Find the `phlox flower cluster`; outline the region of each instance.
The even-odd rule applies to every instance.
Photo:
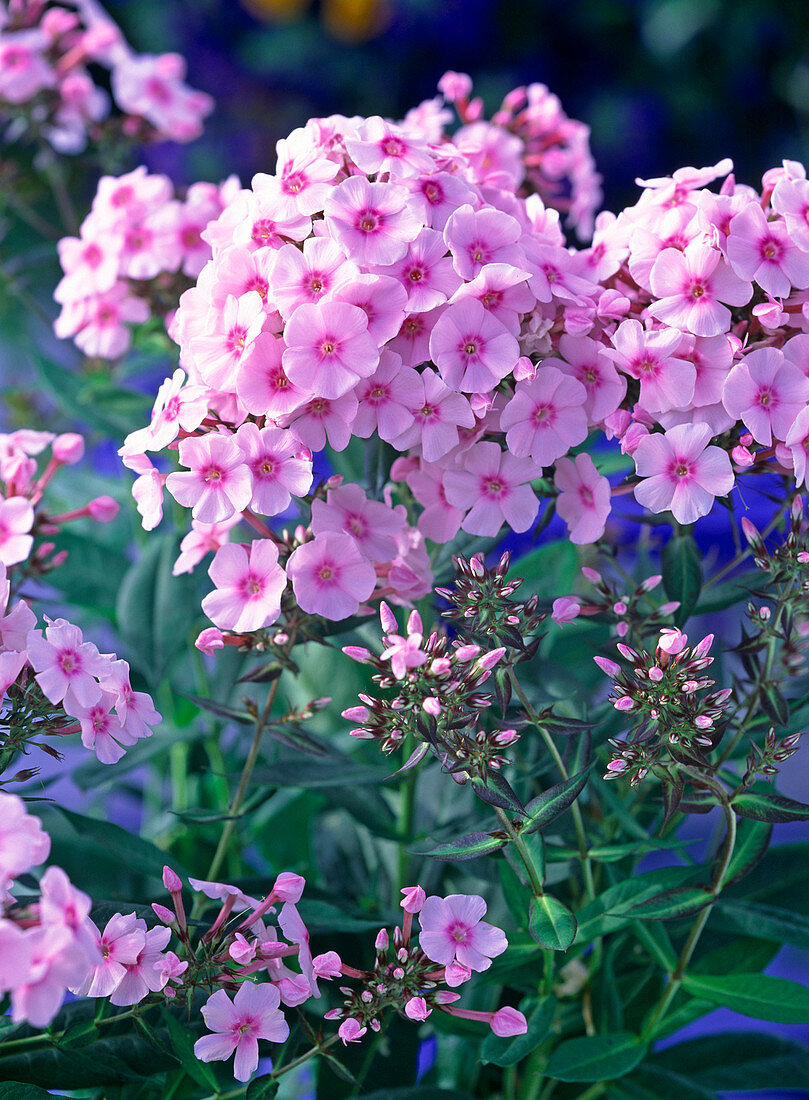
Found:
[[[483,972],[491,966],[492,959],[503,953],[508,945],[505,935],[500,929],[483,920],[487,907],[484,899],[478,895],[426,896],[422,886],[413,886],[402,889],[403,924],[390,933],[384,927],[377,935],[375,942],[375,961],[372,970],[359,970],[342,963],[338,972],[361,983],[361,988],[343,987],[343,1005],[326,1013],[326,1019],[340,1019],[339,1035],[344,1045],[361,1040],[368,1030],[380,1032],[382,1014],[390,1008],[412,1021],[423,1022],[436,1010],[458,1017],[486,1022],[497,1036],[506,1037],[526,1033],[526,1018],[516,1009],[505,1007],[495,1012],[484,1012],[455,1007],[460,995],[453,990],[469,980],[475,972]],[[417,914],[419,923],[418,944],[412,942],[413,918]]]
[[[711,768],[707,755],[718,745],[724,731],[724,714],[731,702],[732,688],[713,690],[715,681],[703,675],[714,659],[708,655],[714,636],[709,634],[692,647],[688,645],[688,637],[675,627],[661,629],[654,652],[638,651],[619,641],[618,650],[630,667],[626,669],[610,659],[598,655],[593,659],[613,681],[610,703],[634,724],[627,741],[609,739],[614,751],[604,778],[628,777],[633,786],[638,786],[653,768],[659,776],[666,777],[666,760],[702,768]]]
[[[382,751],[390,754],[411,734],[419,744],[404,767],[412,767],[431,751],[459,784],[473,777],[485,780],[490,770],[498,771],[509,763],[502,750],[519,740],[514,729],[485,729],[482,718],[495,699],[488,691],[481,690],[507,651],[503,646],[487,650],[458,638],[451,643],[446,635],[434,631],[426,638],[418,611],[410,612],[405,633],[400,635],[396,617],[384,601],[380,611],[384,649],[378,657],[363,647],[347,646],[343,650],[351,659],[374,668],[371,679],[384,694],[379,697],[360,694],[361,705],[347,708],[342,716],[358,724],[350,733],[357,738],[377,740]]]
[[[31,137],[42,138],[61,154],[81,153],[89,139],[94,142],[119,136],[138,141],[170,140],[188,142],[201,134],[203,119],[214,108],[211,97],[184,84],[185,62],[178,54],[137,54],[125,41],[121,32],[96,0],[76,0],[71,4],[45,3],[39,0],[0,4],[0,111],[12,120],[4,134],[6,140]],[[108,70],[112,96],[96,81],[93,70],[99,67]],[[112,101],[120,113],[110,117]]]
[[[658,605],[649,594],[659,587],[663,575],[657,574],[648,577],[631,589],[627,589],[624,580],[617,585],[592,568],[584,566],[581,571],[585,579],[596,591],[595,595],[560,597],[554,601],[552,617],[559,624],[573,621],[580,615],[588,616],[599,615],[610,621],[614,626],[615,635],[621,640],[626,640],[634,632],[639,633],[668,625],[667,621],[680,605],[679,601],[668,601]]]
[[[194,282],[211,255],[210,246],[200,237],[207,224],[219,215],[239,183],[234,178],[222,184],[194,183],[181,196],[166,175],[149,174],[143,166],[119,177],[103,176],[99,182],[90,212],[81,225],[79,237],[63,237],[57,246],[64,275],[53,293],[62,310],[53,327],[58,336],[72,339],[87,356],[114,360],[127,351],[131,343],[131,325],[173,312],[180,294]]]

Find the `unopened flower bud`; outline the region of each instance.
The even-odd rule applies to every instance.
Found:
[[[165,889],[172,894],[181,892],[182,888],[182,882],[178,875],[168,866],[164,866],[162,879]]]
[[[378,951],[386,951],[389,945],[389,937],[386,929],[382,928],[378,933],[375,940],[375,949]]]
[[[426,895],[424,889],[419,885],[402,888],[403,900],[399,903],[405,911],[414,914],[420,912],[426,900]]]
[[[509,1037],[527,1033],[527,1022],[525,1016],[516,1009],[509,1007],[504,1007],[494,1013],[490,1025],[493,1032],[499,1037]]]
[[[120,505],[110,496],[104,495],[96,498],[88,502],[87,508],[89,516],[95,521],[101,523],[108,523],[115,519],[120,510]]]
[[[166,907],[158,903],[152,903],[152,908],[159,920],[166,925],[170,925],[174,923],[176,919],[175,914]]]
[[[52,446],[53,457],[60,463],[64,465],[71,465],[80,461],[84,454],[85,446],[83,437],[76,433],[63,433],[54,440]]]

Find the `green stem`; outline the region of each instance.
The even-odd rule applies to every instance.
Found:
[[[722,888],[724,878],[731,860],[736,840],[736,815],[727,801],[727,796],[723,793],[722,807],[726,823],[726,834],[721,853],[712,877],[711,887],[713,898],[710,904],[700,911],[691,930],[667,985],[659,1001],[651,1013],[641,1035],[643,1041],[651,1041],[662,1022],[669,1007],[680,988],[685,973]],[[709,783],[712,788],[715,784]]]
[[[535,864],[530,852],[527,847],[524,840],[515,829],[510,819],[504,810],[500,807],[494,806],[495,811],[517,852],[528,876],[534,896],[538,898],[542,897],[544,893],[541,874]]]
[[[404,775],[400,789],[401,799],[398,816],[397,831],[400,840],[397,858],[397,883],[395,887],[393,901],[394,910],[398,908],[400,900],[400,891],[410,884],[411,855],[404,846],[412,837],[414,824],[416,783],[419,770],[413,769]],[[404,755],[406,760],[413,750],[412,736],[407,736],[404,747]]]
[[[278,692],[281,678],[279,677],[272,682],[265,705],[256,719],[253,740],[244,765],[237,790],[228,808],[228,819],[225,823],[213,858],[207,874],[207,880],[215,880],[224,861],[237,824],[237,816],[246,796],[262,743],[266,726],[271,714]],[[284,651],[287,657],[295,644],[295,631],[291,630]],[[198,896],[192,916],[197,916],[205,902],[202,897]]]

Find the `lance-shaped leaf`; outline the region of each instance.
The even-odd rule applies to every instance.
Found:
[[[764,794],[745,792],[734,797],[731,806],[740,817],[773,823],[783,823],[804,820],[809,820],[809,805],[778,794]]]
[[[656,1054],[649,1064],[672,1070],[687,1066],[690,1073],[711,1089],[748,1091],[762,1089],[803,1089],[809,1081],[809,1052],[803,1044],[774,1035],[747,1031],[743,1032],[725,1032],[680,1043]]]
[[[470,781],[471,786],[477,796],[486,803],[500,807],[515,816],[524,817],[526,812],[525,808],[520,800],[507,781],[500,773],[492,771],[487,776],[485,780],[479,777],[473,776]]]
[[[771,823],[742,818],[738,824],[736,842],[729,866],[721,886],[725,887],[740,880],[756,866],[768,849],[772,835],[773,827]]]
[[[535,941],[548,950],[563,951],[570,947],[576,935],[577,925],[576,917],[561,901],[550,895],[544,894],[540,897],[531,899],[529,910],[529,933]]]
[[[680,605],[675,614],[675,623],[681,628],[692,613],[699,599],[702,583],[701,555],[693,535],[686,533],[676,535],[669,540],[661,554],[661,567],[664,588],[669,599],[679,601]]]
[[[271,1075],[264,1075],[258,1078],[254,1078],[250,1083],[245,1096],[245,1100],[272,1100],[277,1094],[279,1090],[281,1082]]]
[[[592,763],[577,774],[555,785],[529,802],[526,808],[527,817],[520,832],[530,833],[545,827],[569,808],[584,789]]]
[[[770,719],[779,726],[785,726],[789,723],[790,711],[788,702],[775,684],[770,683],[764,686],[760,695],[761,708]]]
[[[694,996],[731,1009],[749,1017],[782,1023],[809,1024],[809,988],[795,981],[760,973],[724,975],[708,975],[688,973],[683,978],[683,987]]]
[[[631,906],[627,911],[626,916],[643,920],[669,920],[694,915],[714,900],[714,895],[705,887],[683,886],[666,891],[654,897]]]
[[[201,709],[220,717],[246,725],[255,725],[255,718],[246,711],[215,700],[189,693],[178,692]]]
[[[440,844],[432,848],[419,850],[416,854],[427,856],[447,861],[465,861],[475,859],[501,848],[507,843],[507,837],[496,834],[481,832],[473,832],[455,840]]]
[[[809,918],[803,914],[779,907],[748,901],[739,901],[721,897],[716,904],[721,917],[723,931],[737,932],[751,937],[770,940],[777,943],[790,943],[809,950]]]
[[[545,1072],[548,1077],[567,1082],[603,1082],[624,1076],[637,1066],[645,1055],[646,1047],[636,1035],[624,1030],[610,1034],[571,1039],[561,1043],[553,1053]]]

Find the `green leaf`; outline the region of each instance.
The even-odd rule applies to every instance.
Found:
[[[759,821],[774,823],[784,823],[809,819],[809,805],[778,794],[762,794],[746,792],[736,796],[730,804],[738,816]]]
[[[664,588],[669,599],[680,601],[680,606],[675,614],[675,623],[679,626],[684,625],[696,606],[700,594],[702,583],[701,554],[694,538],[690,533],[675,534],[665,546],[661,554],[661,567]]]
[[[647,1062],[635,1069],[631,1075],[621,1080],[620,1085],[609,1088],[607,1094],[610,1100],[719,1100],[713,1089],[705,1088],[702,1082],[674,1070],[663,1069]]]
[[[656,1054],[650,1064],[670,1071],[687,1065],[690,1073],[710,1089],[749,1091],[777,1088],[782,1089],[804,1089],[809,1081],[809,1052],[804,1045],[775,1035],[747,1031],[743,1032],[724,1032],[680,1043]]]
[[[760,697],[761,708],[768,718],[777,725],[783,727],[789,723],[790,711],[788,702],[775,684],[768,684],[763,687]]]
[[[562,1042],[553,1053],[545,1071],[548,1077],[568,1082],[602,1082],[624,1076],[637,1066],[646,1053],[646,1047],[636,1035],[624,1030],[610,1034],[573,1039]]]
[[[507,839],[483,832],[473,832],[457,839],[426,850],[422,849],[415,854],[431,857],[447,861],[463,861],[472,860],[499,849],[505,845]]]
[[[153,538],[140,558],[130,567],[121,585],[116,606],[116,617],[122,637],[128,648],[134,663],[153,687],[159,684],[174,656],[185,647],[188,634],[198,614],[195,582],[190,575],[172,576],[172,567],[177,555],[179,541],[176,535],[168,533]]]
[[[356,763],[348,757],[334,756],[324,760],[285,760],[278,764],[255,769],[254,776],[256,781],[279,787],[300,787],[304,789],[337,787],[346,784],[360,786],[383,783],[390,775],[390,768],[383,765],[371,765]]]
[[[531,895],[530,891],[506,860],[501,860],[498,864],[499,878],[503,896],[516,927],[524,929],[526,921]]]
[[[684,886],[666,891],[652,898],[634,905],[628,910],[627,915],[634,918],[645,920],[667,920],[676,919],[695,914],[713,901],[714,896],[707,888]]]
[[[218,1085],[216,1077],[209,1065],[198,1060],[194,1053],[194,1039],[188,1028],[187,1024],[181,1022],[173,1016],[166,1006],[161,1006],[161,1013],[167,1028],[172,1051],[177,1057],[186,1073],[199,1085],[214,1092],[218,1091]]]
[[[185,698],[201,709],[222,718],[245,725],[254,725],[257,720],[246,711],[212,699],[205,697],[183,692],[178,692]]]
[[[566,951],[571,945],[576,935],[577,925],[576,916],[560,901],[551,895],[543,894],[540,898],[532,897],[529,910],[529,932],[533,939],[546,949],[557,951]]]
[[[416,1085],[408,1087],[376,1090],[371,1093],[363,1093],[357,1100],[474,1100],[469,1093],[453,1089],[443,1089],[435,1086]]]
[[[789,943],[809,950],[809,918],[799,913],[782,908],[749,901],[739,901],[721,897],[717,903],[717,910],[720,915],[723,931],[737,932],[747,936],[774,941],[780,944]]]
[[[247,1089],[245,1100],[270,1100],[277,1095],[280,1087],[280,1081],[275,1078],[271,1075],[264,1075],[252,1080]]]
[[[583,790],[593,763],[567,780],[555,785],[529,802],[526,808],[527,817],[521,828],[521,833],[530,833],[543,828],[558,817],[573,804]]]
[[[764,974],[742,974],[723,976],[685,974],[683,978],[683,985],[691,995],[731,1009],[749,1017],[782,1023],[809,1023],[809,988],[795,981]]]
[[[576,547],[567,540],[563,539],[540,546],[514,562],[508,576],[511,580],[517,577],[523,578],[527,590],[542,597],[552,598],[562,591],[570,591],[573,587],[578,569],[578,557]]]
[[[549,996],[541,999],[530,1007],[526,1005],[527,1030],[525,1034],[504,1038],[491,1034],[484,1041],[481,1053],[482,1063],[490,1063],[503,1067],[515,1065],[532,1052],[549,1035],[556,1008],[556,1001],[554,997]]]
[[[33,1085],[10,1081],[3,1083],[3,1089],[2,1094],[3,1100],[53,1100],[53,1096],[62,1097],[67,1100],[62,1093],[56,1094]]]
[[[722,889],[740,880],[749,873],[763,857],[769,846],[772,835],[772,824],[747,818],[743,818],[738,821],[736,842],[729,866],[722,884]]]
[[[577,944],[589,943],[597,936],[618,930],[634,918],[630,913],[632,907],[657,897],[668,891],[685,885],[696,876],[702,873],[700,868],[675,866],[663,868],[629,877],[609,888],[577,912],[579,926],[576,938]]]

